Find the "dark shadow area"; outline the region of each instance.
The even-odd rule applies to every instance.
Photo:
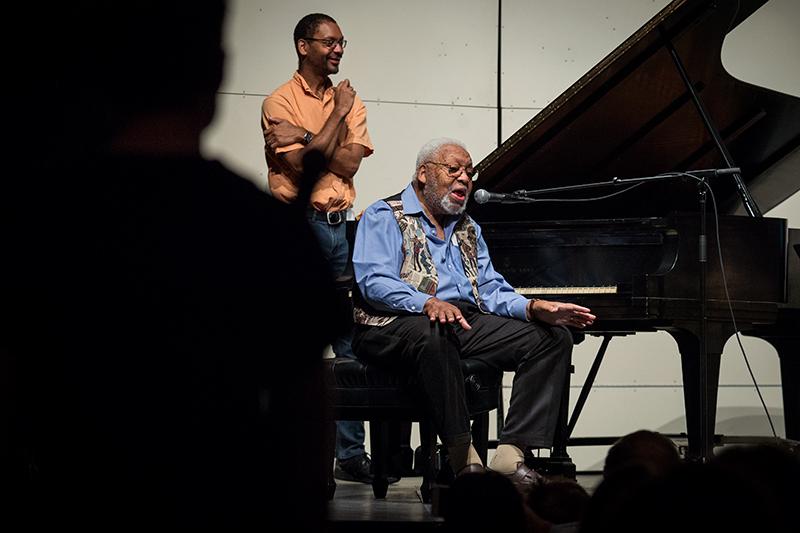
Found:
[[[302,213],[271,199],[250,182],[199,154],[199,134],[211,122],[224,59],[220,41],[225,2],[180,3],[148,1],[125,4],[94,1],[31,7],[11,20],[22,24],[29,86],[19,113],[19,149],[10,159],[17,168],[4,183],[3,203],[5,256],[2,282],[4,327],[0,346],[3,380],[3,480],[12,495],[4,521],[25,529],[136,530],[165,529],[268,530],[289,518],[299,530],[321,530],[325,511],[325,425],[328,418],[321,363],[322,350],[344,326],[329,272]]]

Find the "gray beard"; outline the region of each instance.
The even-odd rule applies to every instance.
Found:
[[[452,215],[459,215],[463,213],[466,207],[466,203],[459,205],[454,202],[450,200],[449,196],[446,196],[441,199],[440,203],[441,207],[447,214]]]
[[[459,205],[449,199],[449,189],[447,194],[442,197],[437,197],[434,191],[427,187],[423,191],[423,195],[429,207],[434,208],[436,212],[432,214],[460,215],[465,211],[466,203]]]

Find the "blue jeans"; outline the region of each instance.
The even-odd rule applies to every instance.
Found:
[[[346,223],[331,225],[324,221],[309,218],[308,222],[319,243],[323,254],[330,266],[334,279],[344,273],[348,262],[349,248],[346,233]],[[337,421],[336,454],[337,459],[344,460],[364,453],[364,439],[365,435],[363,422],[357,421]],[[332,341],[332,348],[336,357],[346,357],[355,358],[351,345],[352,333],[348,333]]]

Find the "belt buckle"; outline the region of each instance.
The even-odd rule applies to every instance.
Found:
[[[341,210],[336,212],[326,212],[327,221],[329,225],[336,225],[340,224],[343,220]]]

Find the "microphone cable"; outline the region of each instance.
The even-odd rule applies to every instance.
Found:
[[[721,245],[719,227],[719,217],[715,195],[707,180],[698,177],[690,173],[682,172],[662,174],[665,176],[686,176],[695,180],[704,187],[711,197],[714,216],[715,233],[717,242],[717,249],[720,268],[726,300],[733,327],[735,336],[746,366],[756,391],[765,413],[774,438],[779,439],[769,412],[742,343],[735,317],[729,292],[728,285],[725,273],[725,267]]]

